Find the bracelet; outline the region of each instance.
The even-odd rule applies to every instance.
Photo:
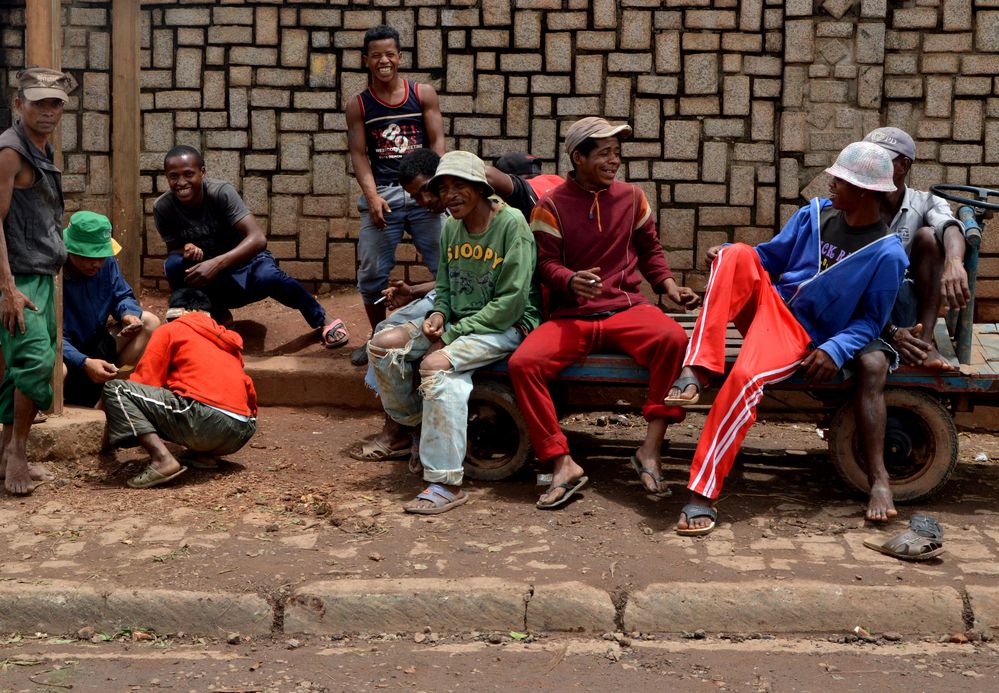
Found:
[[[886,327],[887,335],[889,342],[893,341],[897,333],[899,328],[893,324],[889,323]]]

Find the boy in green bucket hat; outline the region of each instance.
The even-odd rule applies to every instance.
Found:
[[[122,248],[111,236],[112,224],[106,216],[90,211],[78,211],[72,215],[69,226],[62,231],[69,258],[64,269],[63,316],[63,369],[65,378],[64,397],[66,403],[82,406],[94,406],[99,400],[104,383],[116,377],[123,366],[135,366],[160,321],[153,313],[142,310],[131,288],[122,275],[115,257]]]

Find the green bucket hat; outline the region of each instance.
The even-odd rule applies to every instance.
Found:
[[[121,245],[111,237],[112,224],[106,216],[90,211],[78,211],[71,216],[69,226],[62,231],[66,248],[69,253],[89,258],[102,258],[117,255],[121,250]]]

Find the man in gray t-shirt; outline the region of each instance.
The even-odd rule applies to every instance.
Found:
[[[204,177],[205,169],[200,151],[183,144],[170,150],[164,160],[165,173],[170,190],[159,197],[154,204],[154,217],[157,229],[166,244],[169,254],[165,261],[165,272],[172,290],[193,286],[205,292],[211,300],[213,317],[221,323],[231,318],[229,310],[270,297],[289,307],[299,310],[310,326],[321,330],[322,342],[329,348],[343,346],[350,338],[340,319],[329,320],[322,306],[299,282],[282,271],[266,247],[267,241],[263,231],[232,185],[227,182]]]

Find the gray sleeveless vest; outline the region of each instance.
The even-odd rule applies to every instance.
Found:
[[[64,204],[60,171],[53,162],[53,148],[47,143],[44,156],[26,137],[20,123],[16,123],[0,135],[0,149],[9,148],[18,152],[35,170],[35,182],[28,188],[13,188],[9,212],[3,222],[9,264],[12,274],[31,274],[56,275],[67,259],[62,234]]]

